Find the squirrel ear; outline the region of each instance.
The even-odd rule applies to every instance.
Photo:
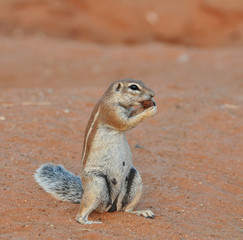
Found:
[[[116,91],[120,91],[121,87],[122,87],[122,83],[120,82],[119,81],[116,85],[115,89]]]

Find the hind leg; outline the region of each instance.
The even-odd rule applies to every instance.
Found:
[[[130,171],[127,181],[127,188],[126,193],[122,201],[122,208],[124,212],[128,212],[133,213],[138,215],[143,216],[147,218],[154,218],[154,215],[152,211],[150,210],[141,210],[135,211],[133,210],[134,208],[138,203],[142,195],[143,187],[142,180],[139,174],[135,168],[132,168]]]
[[[106,183],[104,179],[98,176],[89,176],[88,178],[84,178],[82,179],[83,183],[84,191],[80,205],[80,208],[76,218],[77,221],[82,224],[86,224],[101,223],[101,222],[90,221],[89,222],[88,217],[92,211],[103,205],[107,204],[109,200],[109,195],[107,191],[107,188]]]

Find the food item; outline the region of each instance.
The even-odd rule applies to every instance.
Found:
[[[154,104],[153,100],[151,99],[149,100],[145,100],[140,102],[140,104],[141,104],[144,109],[145,107],[145,109],[153,106]]]

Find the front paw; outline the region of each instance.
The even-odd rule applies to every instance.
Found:
[[[154,102],[154,105],[151,107],[144,110],[144,113],[146,117],[151,117],[155,115],[157,111],[157,108]]]

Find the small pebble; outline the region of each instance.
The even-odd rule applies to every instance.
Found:
[[[187,54],[186,53],[179,55],[177,59],[177,61],[181,63],[185,63],[189,62],[190,58],[191,57]]]
[[[137,144],[136,143],[135,148],[137,148],[142,149],[143,147],[141,145]]]
[[[219,107],[222,109],[237,109],[240,107],[238,105],[230,104],[226,103],[222,105]]]
[[[158,23],[159,19],[159,15],[154,11],[148,11],[147,13],[146,11],[145,17],[148,22],[153,25]]]

